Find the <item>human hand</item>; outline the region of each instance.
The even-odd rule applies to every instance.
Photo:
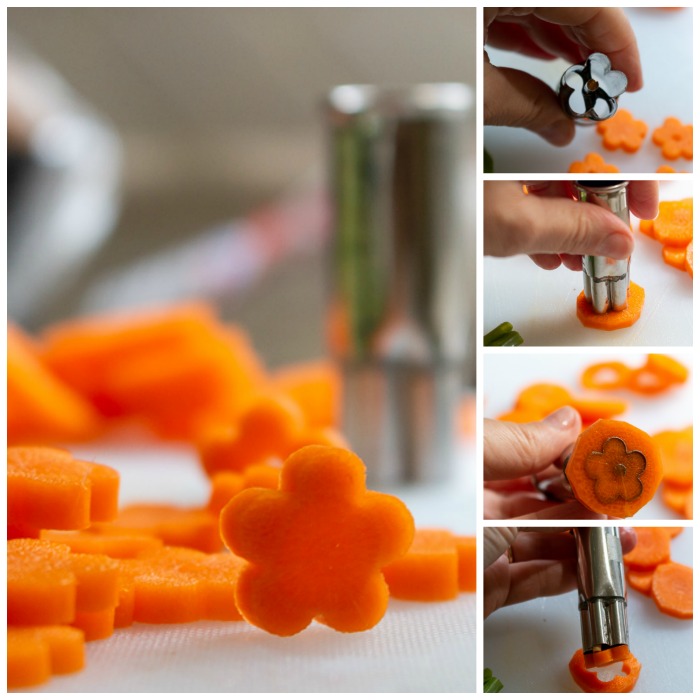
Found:
[[[613,68],[626,74],[628,81],[627,91],[633,92],[641,89],[643,82],[640,58],[635,35],[622,9],[616,8],[561,7],[557,8],[484,8],[484,38],[487,45],[542,59],[563,58],[573,64],[582,63],[591,53],[602,52],[610,58]],[[556,146],[566,145],[574,138],[575,123],[564,114],[554,91],[547,84],[523,71],[509,68],[498,68],[491,64],[485,50],[484,55],[484,120],[485,124],[528,128]]]
[[[581,430],[581,417],[572,407],[563,407],[540,421],[522,424],[486,419],[484,425],[484,519],[604,519],[605,516],[594,513],[575,500],[553,504],[533,484],[532,477],[536,475],[540,479],[562,476],[562,461],[569,453]]]
[[[568,269],[580,271],[582,267],[581,255],[600,255],[624,260],[632,253],[634,241],[632,232],[619,218],[601,206],[574,201],[572,183],[568,181],[539,181],[526,183],[528,194],[524,194],[522,181],[486,181],[484,185],[484,254],[501,257],[527,253],[537,265],[550,271],[563,263]],[[630,181],[627,188],[628,207],[633,214],[641,219],[654,219],[658,211],[659,187],[656,181]]]
[[[485,527],[484,532],[484,618],[501,607],[541,597],[561,594],[576,588],[576,547],[574,538],[569,528],[495,528]],[[636,542],[636,536],[632,528],[620,527],[620,535],[623,552],[631,551]]]

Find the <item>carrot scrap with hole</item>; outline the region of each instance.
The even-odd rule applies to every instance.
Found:
[[[674,161],[681,157],[689,160],[693,160],[693,128],[692,124],[684,125],[676,117],[669,117],[664,122],[662,126],[655,129],[652,133],[652,139],[653,143],[661,148],[663,157],[669,160]]]
[[[293,635],[305,629],[314,619],[338,631],[353,632],[369,629],[380,621],[387,607],[389,591],[380,570],[408,551],[414,534],[413,518],[403,503],[395,497],[366,490],[364,464],[355,454],[340,448],[308,446],[292,454],[283,464],[279,490],[249,488],[237,495],[221,512],[221,536],[229,549],[249,562],[241,574],[236,587],[236,602],[243,617],[254,625],[280,636]]]
[[[568,173],[595,173],[620,172],[616,166],[606,163],[602,157],[596,153],[588,153],[582,161],[575,161],[569,166]]]
[[[32,340],[25,337],[18,328],[10,324],[7,329],[7,441],[9,445],[84,441],[95,437],[101,427],[101,419],[92,405],[48,369],[39,357]]]
[[[602,142],[604,147],[611,151],[621,149],[629,153],[638,151],[648,131],[648,125],[642,120],[636,120],[629,111],[624,109],[618,109],[614,116],[597,124],[597,132],[603,136]]]
[[[622,674],[616,675],[610,680],[601,680],[595,670],[586,669],[584,654],[582,649],[578,649],[574,654],[569,663],[569,669],[573,679],[584,692],[609,693],[631,692],[637,681],[642,667],[639,661],[631,654],[622,661]]]
[[[115,614],[116,627],[125,627],[137,622],[156,624],[169,624],[191,622],[204,619],[233,621],[242,619],[235,604],[234,593],[236,582],[246,562],[230,553],[207,554],[188,548],[166,546],[159,550],[143,554],[135,559],[121,560],[119,564],[122,577],[122,588],[119,605]]]
[[[316,360],[283,367],[272,374],[270,378],[274,389],[293,399],[300,407],[305,417],[307,425],[315,428],[338,425],[341,396],[341,378],[338,368],[330,360]]]
[[[625,363],[618,361],[606,361],[608,362],[595,363],[586,367],[581,376],[581,383],[583,387],[591,389],[606,390],[625,388],[632,371]]]
[[[585,430],[579,435],[565,469],[566,477],[575,497],[585,506],[594,512],[623,518],[631,516],[652,499],[661,481],[663,470],[658,449],[652,438],[640,429],[622,421],[601,419]]]
[[[646,595],[651,595],[651,584],[654,573],[653,569],[649,571],[636,571],[626,567],[625,574],[626,580],[630,587]]]
[[[692,568],[676,562],[661,563],[655,570],[651,585],[651,595],[659,609],[666,614],[683,619],[691,619],[693,615],[693,572]]]
[[[452,600],[459,595],[459,560],[454,534],[446,530],[424,529],[417,529],[412,544],[404,555],[383,568],[382,571],[392,597],[399,599],[427,602]]]
[[[634,527],[637,537],[636,546],[622,557],[626,566],[635,571],[646,571],[653,570],[660,564],[669,561],[671,552],[671,539],[670,534],[665,528],[657,527]]]
[[[689,370],[685,365],[672,357],[668,355],[657,353],[652,353],[647,356],[646,368],[651,371],[663,377],[670,383],[683,383],[688,380]]]
[[[469,592],[476,592],[476,536],[457,535],[455,538],[458,556],[458,583],[460,591]]]
[[[680,488],[690,488],[693,483],[693,430],[691,425],[682,430],[669,430],[660,432],[654,435],[653,439],[658,446],[663,464],[663,473],[664,483],[670,486]]]
[[[160,539],[165,545],[187,547],[209,553],[218,552],[223,548],[219,533],[218,520],[215,514],[204,508],[193,508],[162,504],[142,503],[128,505],[120,511],[116,520],[107,527],[103,528],[105,532],[117,534],[144,534]]]
[[[592,306],[585,296],[583,291],[579,294],[576,304],[577,316],[583,325],[590,328],[606,331],[612,331],[629,327],[638,321],[641,315],[644,303],[644,289],[631,281],[628,296],[628,305],[626,309],[617,311],[610,311],[600,314],[595,312]]]
[[[67,674],[81,670],[85,664],[84,636],[81,631],[70,626],[53,625],[25,627],[11,626],[7,628],[7,688],[12,689],[38,685],[47,681],[54,674]]]
[[[285,459],[298,440],[305,425],[303,414],[297,404],[290,398],[280,394],[267,394],[258,398],[239,419],[238,423],[214,426],[199,438],[198,447],[201,464],[209,476],[220,471],[229,471],[240,472],[250,465],[273,458]]]
[[[41,528],[70,530],[87,528],[93,521],[105,521],[113,519],[117,512],[119,473],[105,466],[76,459],[66,450],[47,447],[10,447],[7,451],[7,497],[8,537],[37,536]]]

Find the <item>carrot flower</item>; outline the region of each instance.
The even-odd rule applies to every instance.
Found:
[[[619,499],[626,501],[633,500],[641,495],[643,487],[640,477],[646,468],[646,459],[640,451],[628,451],[624,441],[617,437],[612,437],[607,439],[603,445],[601,452],[593,452],[586,458],[585,472],[595,482],[594,487],[595,493],[599,501],[603,503],[610,503]]]

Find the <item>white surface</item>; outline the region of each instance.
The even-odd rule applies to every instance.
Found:
[[[342,634],[316,623],[292,638],[279,638],[243,622],[203,622],[180,625],[137,625],[116,631],[109,639],[88,643],[86,668],[79,673],[57,677],[29,692],[474,692],[476,688],[476,595],[462,593],[456,601],[428,604],[391,600],[386,616],[374,629],[362,633]],[[126,446],[113,443],[73,448],[73,454],[117,468],[121,473],[120,505],[145,500],[191,506],[203,505],[209,496],[208,483],[192,450],[175,446],[146,444]],[[464,444],[463,469],[448,483],[395,490],[411,510],[418,526],[451,528],[458,533],[475,533],[474,446]]]
[[[576,591],[556,597],[543,598],[500,609],[491,615],[484,623],[484,663],[504,684],[504,692],[582,692],[571,678],[568,668],[569,660],[581,645]],[[628,593],[628,616],[631,651],[642,664],[642,670],[634,692],[692,692],[693,658],[693,620],[680,620],[661,613],[651,598],[631,589]],[[692,566],[692,529],[687,529],[671,541],[671,560]]]
[[[693,122],[692,101],[692,8],[670,11],[657,8],[624,8],[637,38],[642,64],[644,86],[639,92],[623,94],[619,101],[620,106],[648,124],[649,132],[639,151],[631,155],[621,151],[606,151],[594,127],[578,126],[575,139],[566,147],[555,147],[525,129],[505,127],[484,127],[484,146],[492,156],[496,172],[567,172],[571,163],[583,159],[588,152],[600,153],[606,162],[616,165],[623,172],[655,172],[660,165],[667,164],[680,171],[693,172],[693,162],[682,158],[672,163],[663,159],[660,148],[651,143],[651,132],[672,115],[686,124]],[[527,58],[512,52],[506,52],[486,47],[491,61],[496,66],[518,68],[532,74],[554,88],[558,85],[561,75],[570,64],[564,60],[546,61]]]
[[[525,255],[508,258],[485,257],[484,262],[484,333],[506,321],[512,322],[528,346],[586,346],[591,345],[692,346],[693,279],[686,273],[663,263],[661,244],[639,232],[638,218],[632,216],[632,228],[635,233],[635,247],[631,261],[631,279],[645,289],[645,302],[640,319],[632,327],[613,331],[604,331],[584,327],[576,316],[576,300],[583,286],[582,272],[574,272],[563,267],[550,271],[539,268]],[[692,183],[687,181],[666,181],[660,183],[660,200],[674,200],[692,196]]]
[[[691,374],[687,382],[666,393],[650,397],[646,397],[624,391],[608,392],[596,392],[580,387],[580,376],[587,365],[610,360],[620,360],[632,367],[642,366],[647,356],[641,353],[622,354],[604,350],[586,354],[568,353],[516,354],[490,353],[484,357],[484,384],[485,418],[493,418],[513,408],[518,393],[530,384],[541,382],[550,382],[560,384],[568,389],[573,395],[583,397],[597,395],[620,398],[628,403],[628,410],[617,418],[630,423],[651,434],[664,430],[685,428],[693,422],[693,357],[691,351],[670,354],[691,369]],[[664,505],[658,490],[656,496],[634,515],[634,519],[680,519],[679,515]]]

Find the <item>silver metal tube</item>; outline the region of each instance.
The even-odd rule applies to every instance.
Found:
[[[605,313],[611,310],[622,310],[626,308],[630,279],[630,258],[619,260],[602,256],[583,255],[584,294],[597,313]],[[630,216],[627,200],[627,181],[611,182],[582,182],[574,182],[576,196],[579,201],[591,203],[605,208],[613,213],[628,227],[630,226]]]
[[[454,415],[467,374],[473,374],[474,308],[475,304],[472,207],[474,182],[469,180],[474,161],[473,94],[464,84],[427,84],[395,89],[350,85],[335,87],[328,96],[327,118],[330,126],[331,194],[334,212],[331,258],[330,312],[332,319],[331,350],[344,371],[343,431],[368,466],[368,482],[377,485],[445,477],[455,460],[456,436]]]
[[[577,567],[579,598],[579,607],[583,652],[587,653],[629,643],[626,594],[621,542],[618,527],[589,527],[574,529],[577,546]]]

